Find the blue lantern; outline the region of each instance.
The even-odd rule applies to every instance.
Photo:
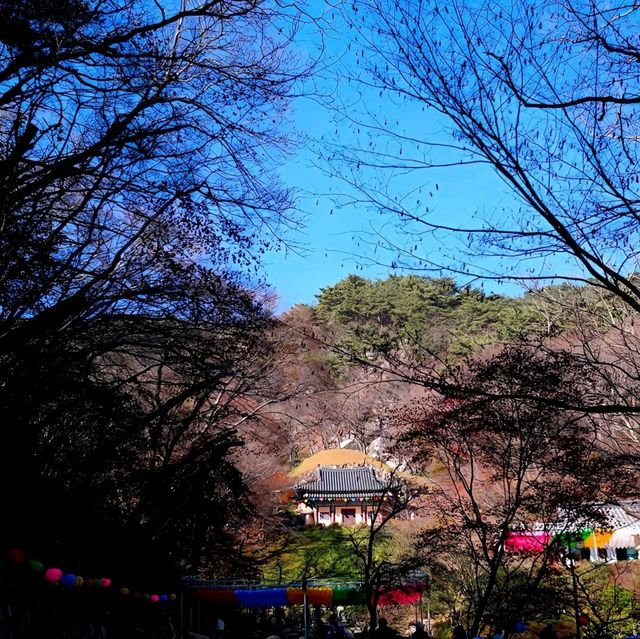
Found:
[[[74,587],[76,584],[76,575],[69,573],[65,573],[67,574],[64,574],[61,580],[62,585],[68,587]]]

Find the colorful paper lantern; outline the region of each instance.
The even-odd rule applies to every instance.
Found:
[[[165,594],[161,594],[159,598],[161,602],[165,602],[169,600],[169,596]]]
[[[152,594],[150,597],[150,601],[153,603],[157,603],[159,600],[159,595],[155,594]]]
[[[307,603],[311,605],[331,605],[332,601],[332,588],[310,587],[312,588],[307,588],[306,595]],[[304,592],[302,588],[287,588],[286,593],[288,602],[293,605],[302,605],[304,601]]]
[[[364,605],[366,601],[365,593],[359,590],[350,588],[332,588],[332,604],[334,605],[338,604],[345,605]]]
[[[23,563],[25,559],[24,553],[21,549],[15,548],[11,548],[8,552],[8,557],[13,564],[19,565]]]
[[[85,579],[85,583],[88,587],[92,587],[95,583],[95,579],[90,577],[89,577]]]
[[[382,606],[397,605],[413,605],[420,601],[422,592],[425,589],[424,585],[418,585],[414,586],[407,586],[382,590],[378,597],[378,604]]]
[[[552,538],[552,533],[544,531],[514,531],[508,533],[505,542],[505,551],[509,553],[536,554],[542,553]]]
[[[98,580],[99,584],[103,587],[106,588],[111,586],[112,580],[109,578],[100,578],[102,579]]]
[[[61,581],[62,585],[68,587],[72,587],[76,585],[76,575],[69,573],[63,575],[60,581]]]
[[[177,599],[177,595],[174,593],[173,593],[169,595],[169,599],[172,601],[175,601]]]
[[[151,595],[147,594],[143,594],[142,596],[143,600],[148,601],[150,601]]]
[[[46,570],[44,575],[47,580],[52,583],[57,583],[62,579],[63,575],[63,571],[58,568],[50,568]]]
[[[193,590],[191,594],[195,599],[212,602],[221,605],[229,605],[234,606],[238,604],[238,600],[233,589],[229,588],[205,588]]]
[[[287,592],[286,588],[265,588],[263,589],[250,590],[248,589],[239,589],[234,591],[237,598],[241,606],[246,608],[263,607],[273,607],[288,606]]]
[[[514,632],[519,634],[524,632],[527,630],[528,626],[525,622],[519,621],[515,623],[514,628]]]
[[[39,573],[43,572],[44,570],[44,564],[41,562],[37,560],[33,559],[29,559],[26,564],[27,568],[28,568],[34,572]]]
[[[587,540],[593,533],[592,529],[584,529],[579,531],[573,531],[555,534],[552,539],[552,543],[568,548],[574,549],[581,543]]]
[[[124,587],[121,587],[119,591],[122,596],[127,596],[130,594],[130,590],[128,588]]]
[[[84,583],[84,578],[81,576],[77,576],[75,585],[78,587],[82,586]]]
[[[581,626],[585,626],[589,625],[589,619],[586,615],[582,614],[581,614],[579,615],[578,616],[578,624]]]

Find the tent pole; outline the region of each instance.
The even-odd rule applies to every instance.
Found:
[[[307,598],[307,584],[306,579],[302,582],[303,598],[303,609],[304,631],[304,639],[308,639],[308,621]]]
[[[182,635],[184,631],[184,593],[180,591],[179,606],[179,627],[180,635]]]

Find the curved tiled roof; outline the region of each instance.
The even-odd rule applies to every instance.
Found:
[[[569,512],[563,509],[559,513],[559,522],[563,527],[576,528],[574,527],[597,528],[617,530],[633,527],[640,530],[640,520],[637,512],[633,512],[632,508],[628,507],[628,502],[624,502],[626,508],[621,505],[607,503],[587,505],[593,512],[592,517],[585,514],[578,514]]]
[[[373,469],[369,467],[360,467],[356,468],[319,468],[317,480],[296,485],[297,490],[307,496],[312,497],[321,495],[328,498],[343,497],[352,497],[382,495],[389,489],[389,484],[377,478]]]

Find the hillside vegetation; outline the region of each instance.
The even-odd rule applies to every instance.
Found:
[[[314,305],[297,305],[281,318],[279,335],[283,342],[277,375],[299,388],[287,400],[271,407],[274,417],[291,434],[284,443],[280,437],[272,446],[274,458],[270,467],[285,470],[321,450],[339,447],[346,439],[365,453],[376,438],[389,440],[394,436],[386,419],[394,409],[424,399],[430,392],[419,380],[420,375],[443,369],[446,363],[457,364],[497,350],[503,345],[523,341],[550,345],[555,349],[580,349],[582,344],[594,344],[623,338],[615,329],[634,319],[628,309],[594,285],[559,284],[530,291],[519,297],[485,293],[481,288],[459,286],[452,278],[433,278],[414,275],[396,276],[375,280],[351,275],[334,285],[321,290]],[[407,383],[395,375],[400,366],[417,375],[415,383]]]
[[[603,316],[614,320],[621,312],[614,308],[611,299],[594,286],[553,285],[515,297],[485,293],[482,289],[469,286],[460,286],[451,278],[432,278],[415,275],[391,276],[383,280],[371,280],[351,274],[334,286],[321,289],[315,309],[315,318],[322,325],[338,328],[341,333],[339,343],[345,350],[363,356],[406,348],[423,359],[426,354],[448,359],[469,355],[483,346],[535,335],[553,336],[586,323],[601,322]]]

